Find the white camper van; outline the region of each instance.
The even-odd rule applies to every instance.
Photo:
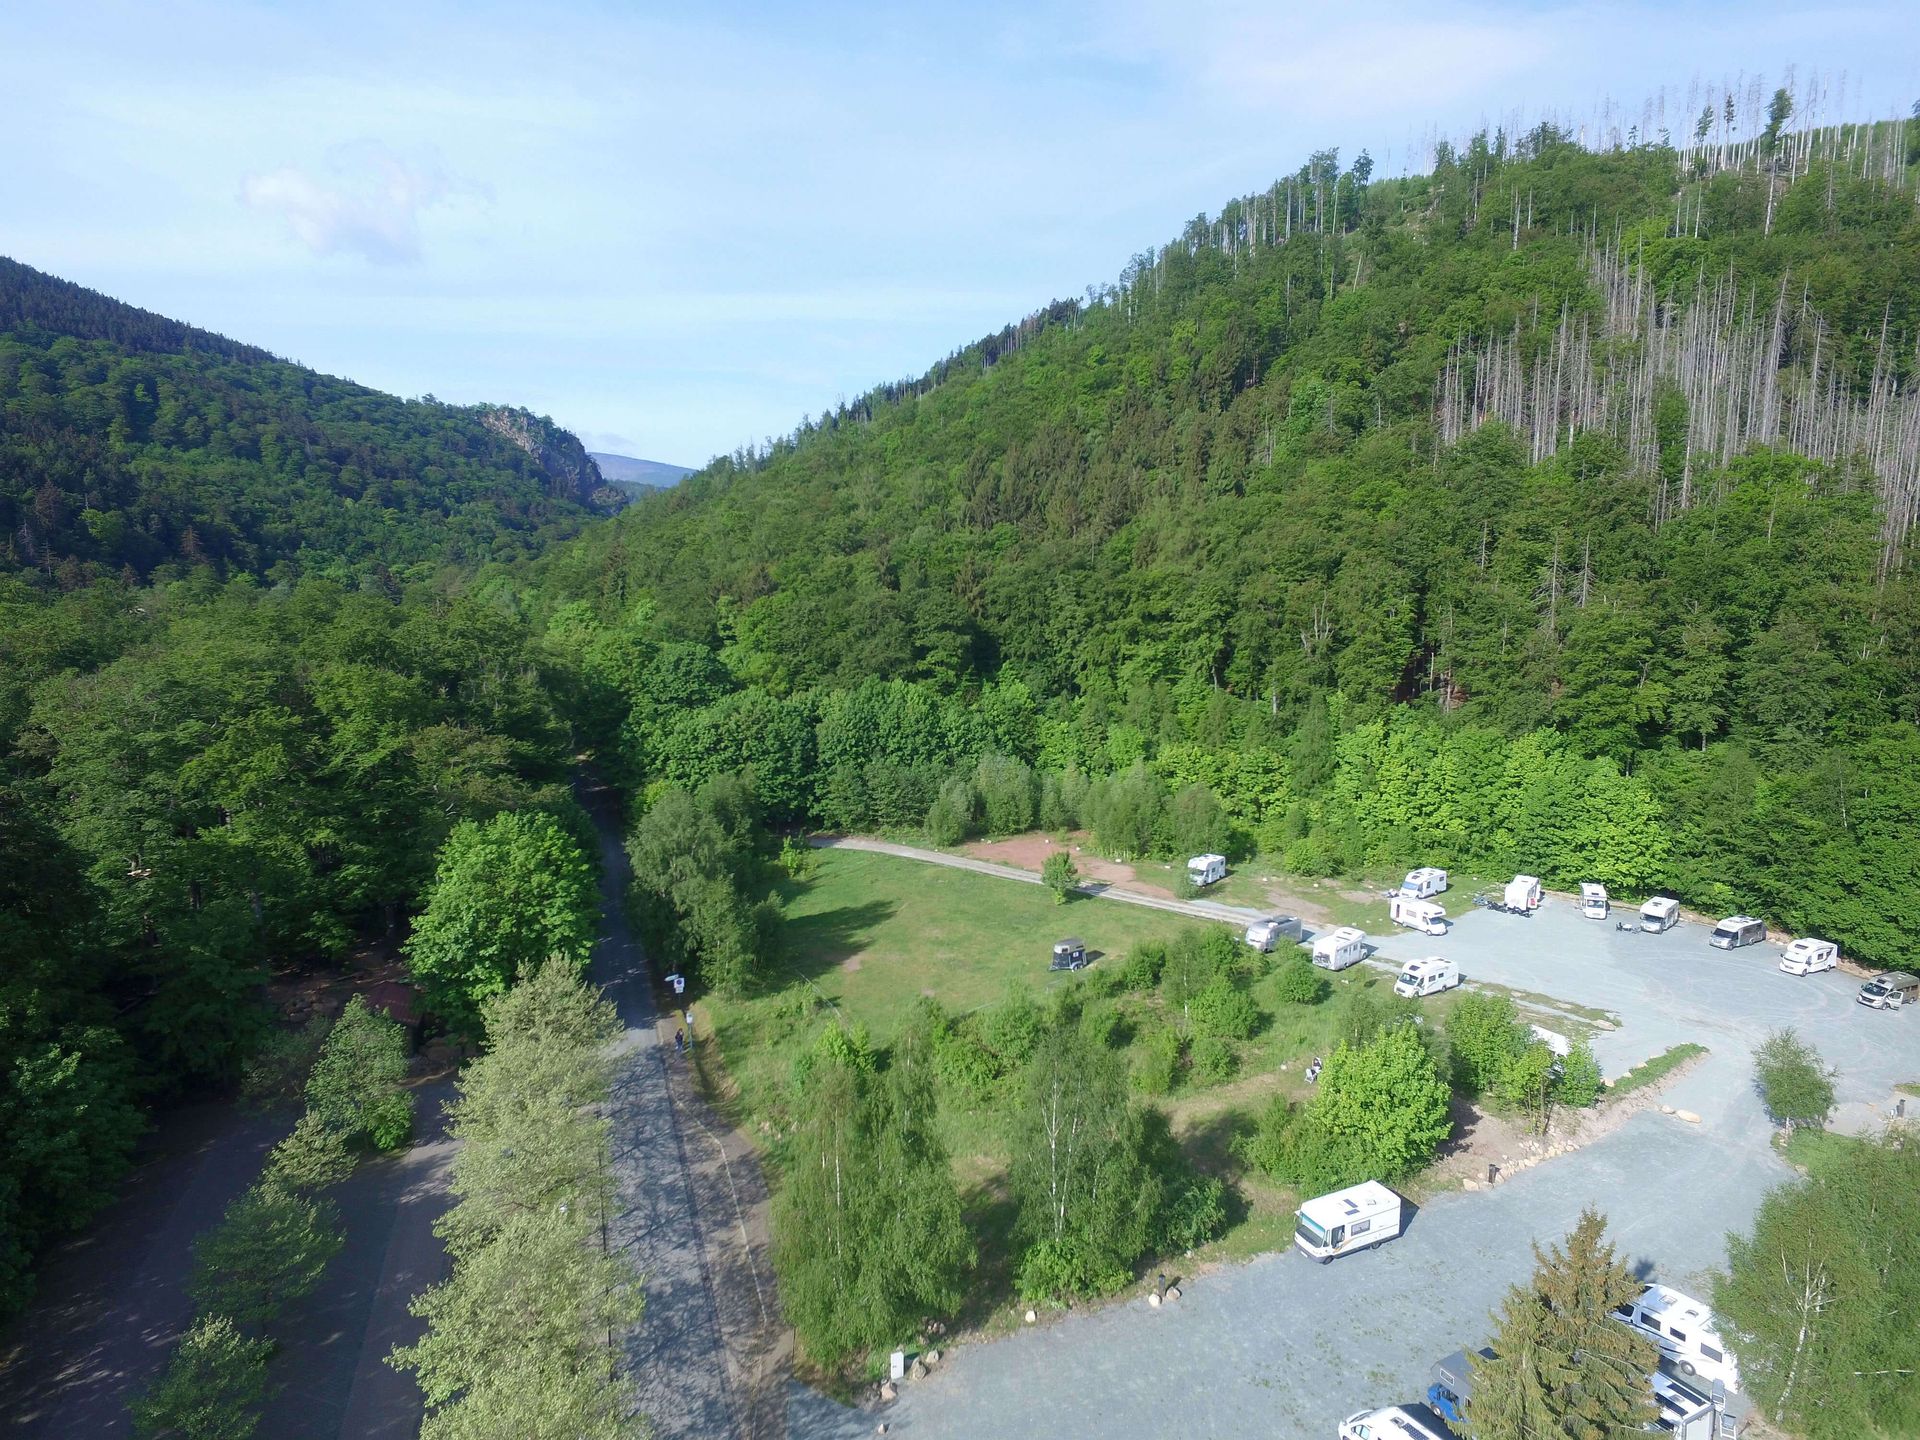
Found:
[[[1455,962],[1438,956],[1408,962],[1394,985],[1394,994],[1409,998],[1418,998],[1456,987],[1462,983],[1462,977]]]
[[[1711,1310],[1706,1304],[1664,1285],[1648,1285],[1637,1299],[1615,1309],[1614,1316],[1654,1341],[1664,1358],[1672,1363],[1683,1375],[1699,1377],[1709,1383],[1718,1379],[1730,1393],[1740,1391],[1737,1361],[1718,1334]]]
[[[1671,897],[1657,896],[1647,900],[1640,908],[1640,929],[1649,933],[1662,933],[1674,927],[1679,922],[1680,910],[1679,901]]]
[[[1331,970],[1343,970],[1365,958],[1366,944],[1364,932],[1354,927],[1339,927],[1316,936],[1312,944],[1311,960],[1314,965]]]
[[[1246,944],[1264,953],[1271,953],[1283,937],[1298,943],[1304,936],[1302,920],[1294,916],[1275,916],[1254,921],[1245,931],[1244,940]]]
[[[1338,1427],[1338,1440],[1453,1440],[1453,1433],[1435,1413],[1423,1404],[1411,1403],[1357,1412],[1345,1418]]]
[[[1379,1182],[1369,1181],[1304,1202],[1296,1214],[1296,1246],[1323,1265],[1336,1256],[1363,1249],[1374,1248],[1399,1235],[1402,1222],[1402,1198]]]
[[[1610,900],[1605,885],[1594,882],[1581,882],[1581,911],[1584,918],[1601,919],[1607,918],[1610,910]]]
[[[1444,935],[1448,927],[1446,912],[1442,907],[1431,901],[1398,894],[1391,898],[1389,904],[1389,918],[1396,924],[1432,935]]]
[[[1398,894],[1416,899],[1427,899],[1449,889],[1448,871],[1435,867],[1421,867],[1410,872],[1403,881]]]
[[[1709,943],[1716,948],[1729,950],[1760,942],[1766,938],[1766,929],[1764,921],[1751,916],[1737,915],[1720,920],[1709,937]]]
[[[1205,854],[1190,858],[1187,864],[1188,877],[1193,886],[1200,887],[1215,883],[1225,878],[1227,869],[1225,857],[1217,854]]]
[[[1517,875],[1504,886],[1504,904],[1508,909],[1530,911],[1540,906],[1542,894],[1541,882],[1537,876]]]
[[[1795,939],[1787,946],[1778,967],[1781,971],[1795,975],[1807,975],[1837,968],[1839,951],[1836,943],[1816,938],[1805,937]]]

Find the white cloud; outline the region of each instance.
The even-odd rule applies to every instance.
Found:
[[[421,218],[424,211],[448,204],[471,189],[452,181],[437,163],[412,163],[379,144],[360,144],[334,148],[320,173],[291,164],[245,177],[242,198],[253,210],[279,218],[293,237],[317,255],[351,254],[381,265],[417,262],[422,256]]]

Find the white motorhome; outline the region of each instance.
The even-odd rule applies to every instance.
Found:
[[[1338,1427],[1338,1440],[1453,1440],[1453,1433],[1433,1411],[1418,1402],[1357,1412],[1345,1418]]]
[[[1517,875],[1504,886],[1504,904],[1508,909],[1532,911],[1540,906],[1542,895],[1541,882],[1537,876]]]
[[[1449,889],[1448,871],[1435,867],[1421,867],[1409,872],[1400,887],[1398,894],[1416,899],[1426,899]]]
[[[1398,893],[1389,901],[1389,918],[1393,923],[1431,935],[1444,935],[1448,927],[1446,912],[1441,906],[1429,900],[1419,899]]]
[[[1716,948],[1729,950],[1760,942],[1766,938],[1766,929],[1764,921],[1754,917],[1738,915],[1723,919],[1715,927],[1709,938],[1709,943]]]
[[[1225,857],[1216,853],[1191,857],[1187,863],[1188,878],[1195,887],[1202,887],[1215,883],[1225,878],[1227,869]]]
[[[1376,1247],[1399,1235],[1402,1222],[1402,1198],[1379,1182],[1369,1181],[1304,1202],[1296,1213],[1295,1244],[1303,1252],[1323,1265],[1339,1255]]]
[[[1304,934],[1302,922],[1297,916],[1276,916],[1257,920],[1250,924],[1244,934],[1244,943],[1264,953],[1271,953],[1283,937],[1296,942],[1302,940]]]
[[[1462,983],[1462,977],[1455,962],[1438,956],[1408,962],[1394,985],[1394,994],[1409,998],[1419,998],[1456,987]]]
[[[1316,936],[1312,944],[1311,960],[1314,965],[1331,970],[1341,970],[1360,962],[1366,955],[1365,933],[1356,927],[1339,927]]]
[[[1663,1357],[1684,1375],[1722,1383],[1729,1392],[1740,1391],[1737,1360],[1719,1336],[1711,1310],[1705,1303],[1663,1285],[1649,1284],[1637,1299],[1615,1309],[1614,1316],[1656,1343]]]
[[[1610,910],[1610,900],[1606,887],[1602,884],[1595,882],[1581,882],[1581,911],[1584,918],[1601,919],[1607,918]]]
[[[1640,929],[1649,933],[1662,933],[1674,927],[1679,921],[1680,905],[1677,899],[1664,896],[1657,896],[1649,899],[1640,906]]]
[[[1778,967],[1781,971],[1795,975],[1806,975],[1838,968],[1839,950],[1835,942],[1809,937],[1795,938],[1786,948]]]

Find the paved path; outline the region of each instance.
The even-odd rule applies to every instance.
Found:
[[[1587,1204],[1603,1210],[1622,1256],[1645,1273],[1700,1293],[1706,1270],[1723,1262],[1725,1233],[1746,1227],[1765,1190],[1792,1175],[1769,1146],[1770,1128],[1751,1086],[1751,1050],[1770,1028],[1791,1023],[1840,1069],[1840,1101],[1874,1116],[1885,1114],[1895,1082],[1920,1079],[1920,1013],[1874,1013],[1852,1003],[1858,981],[1838,973],[1798,979],[1777,972],[1778,946],[1713,951],[1696,925],[1653,938],[1583,919],[1563,900],[1529,919],[1469,911],[1446,937],[1392,936],[1378,940],[1382,960],[1445,953],[1475,977],[1619,1013],[1621,1029],[1597,1036],[1595,1049],[1610,1074],[1689,1038],[1710,1046],[1710,1057],[1675,1083],[1667,1099],[1704,1117],[1698,1126],[1649,1110],[1579,1152],[1522,1171],[1490,1192],[1439,1196],[1415,1215],[1406,1235],[1383,1250],[1316,1266],[1289,1251],[1191,1279],[1180,1302],[1156,1312],[1139,1300],[1059,1317],[1007,1340],[961,1348],[886,1412],[889,1433],[909,1436],[1098,1435],[1105,1437],[1263,1436],[1321,1440],[1352,1410],[1420,1396],[1433,1361],[1461,1345],[1482,1343],[1505,1290],[1531,1272],[1530,1242],[1561,1239]],[[806,1440],[840,1440],[871,1433],[878,1418],[794,1387],[788,1404],[791,1433]]]
[[[1038,873],[1014,866],[863,837],[860,836],[812,836],[808,843],[816,848],[837,848],[884,854],[1036,885],[1045,883]],[[1087,897],[1108,899],[1199,919],[1222,922],[1242,927],[1275,912],[1249,909],[1209,900],[1182,900],[1124,889],[1103,881],[1085,881],[1075,886],[1076,892]]]
[[[191,1271],[191,1243],[256,1177],[268,1148],[286,1132],[286,1118],[249,1113],[228,1102],[186,1106],[165,1116],[143,1143],[141,1160],[124,1185],[121,1198],[80,1235],[48,1255],[40,1274],[38,1299],[0,1340],[0,1433],[21,1440],[76,1436],[117,1437],[132,1433],[126,1405],[152,1379],[194,1312],[184,1289]]]
[[[603,790],[582,790],[597,827],[602,865],[603,926],[593,954],[592,977],[616,1006],[623,1025],[610,1108],[616,1193],[611,1239],[633,1258],[644,1279],[646,1310],[624,1347],[639,1389],[639,1405],[659,1437],[737,1437],[771,1440],[784,1430],[784,1383],[770,1273],[744,1233],[751,1224],[764,1228],[766,1197],[756,1164],[738,1143],[723,1145],[723,1128],[705,1111],[671,1042],[673,1026],[656,1012],[645,956],[628,929],[623,900],[630,873],[611,796]]]

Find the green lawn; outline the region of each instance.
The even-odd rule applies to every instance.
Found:
[[[994,1005],[1018,985],[1036,994],[1087,983],[1101,968],[1117,966],[1134,946],[1208,928],[1206,923],[1113,901],[1082,898],[1060,906],[1044,888],[879,854],[831,849],[816,852],[817,869],[806,881],[785,884],[786,956],[774,981],[753,997],[704,1001],[705,1024],[717,1038],[736,1124],[765,1140],[779,1132],[793,1061],[836,1013],[848,1023],[863,1025],[878,1045],[893,1039],[923,993],[956,1013]],[[1244,1171],[1231,1148],[1277,1091],[1305,1098],[1304,1061],[1331,1053],[1347,1010],[1359,994],[1389,992],[1393,976],[1364,966],[1329,977],[1331,998],[1311,1008],[1278,1001],[1271,974],[1250,987],[1265,1017],[1257,1034],[1238,1047],[1239,1071],[1223,1085],[1199,1086],[1189,1079],[1151,1102],[1163,1108],[1195,1168],[1236,1182],[1239,1197],[1232,1226],[1207,1256],[1242,1257],[1290,1243],[1294,1196]],[[943,1099],[942,1123],[987,1264],[1007,1224],[1000,1105],[990,1102],[969,1108]],[[1084,973],[1048,972],[1051,944],[1069,934],[1082,938],[1099,957]],[[1423,1001],[1423,1013],[1437,1023],[1458,999],[1458,991]],[[1126,1003],[1150,1007],[1159,1003],[1149,992]]]

